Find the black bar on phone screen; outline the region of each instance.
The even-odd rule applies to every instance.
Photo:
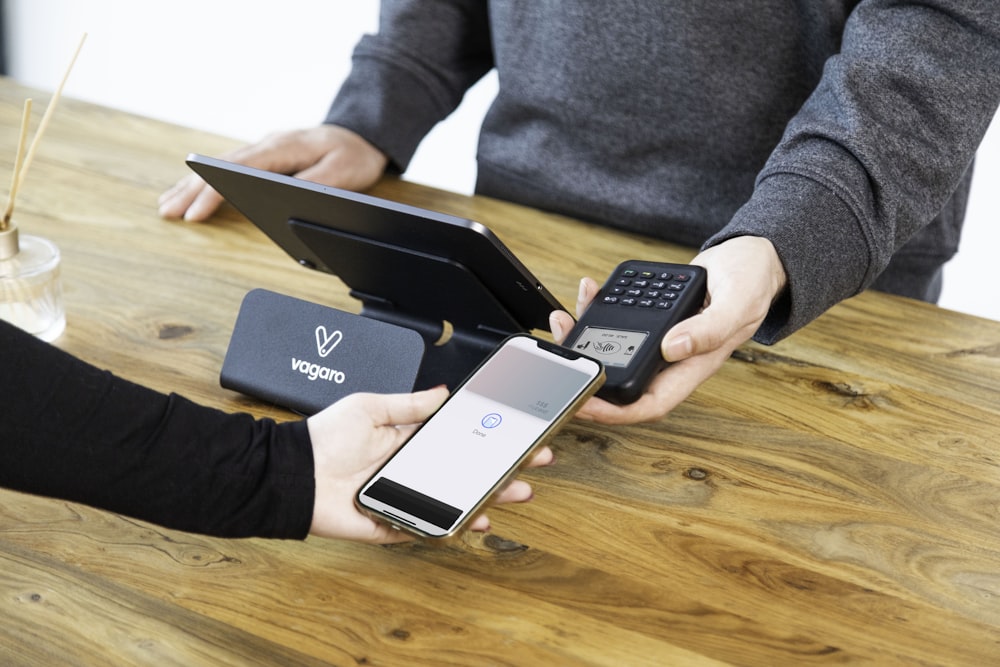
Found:
[[[445,530],[450,529],[462,514],[461,510],[427,496],[395,482],[385,477],[380,477],[370,485],[363,495],[392,506],[397,509]]]

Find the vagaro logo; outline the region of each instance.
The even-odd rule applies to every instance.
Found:
[[[342,384],[346,379],[345,373],[334,369],[293,357],[291,361],[293,370],[297,371],[307,376],[310,381],[321,380],[332,381],[338,384]]]
[[[340,342],[343,337],[341,330],[336,330],[329,334],[324,325],[319,325],[315,331],[318,355],[322,358],[327,357]]]
[[[292,370],[306,375],[310,381],[320,380],[331,381],[341,385],[347,380],[344,372],[302,359],[292,357],[291,362]],[[321,358],[326,358],[343,339],[343,334],[339,329],[329,333],[324,325],[319,325],[315,330],[315,336],[317,352]]]

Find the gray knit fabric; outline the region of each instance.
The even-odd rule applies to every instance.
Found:
[[[1000,3],[995,0],[860,1],[776,0],[631,1],[563,0],[476,1],[383,0],[379,34],[365,36],[355,49],[353,69],[325,119],[355,130],[386,152],[403,171],[424,135],[459,104],[466,89],[494,66],[499,72],[499,92],[483,123],[478,149],[478,192],[699,248],[739,235],[765,236],[775,244],[789,276],[789,288],[755,338],[771,343],[802,327],[837,302],[872,286],[933,302],[940,292],[940,268],[957,250],[974,154],[1000,101]]]

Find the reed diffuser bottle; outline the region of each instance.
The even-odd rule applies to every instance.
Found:
[[[26,149],[32,102],[30,98],[25,100],[11,186],[6,208],[0,216],[0,318],[46,341],[52,342],[63,333],[66,323],[60,276],[60,254],[56,245],[44,238],[30,235],[20,235],[12,219],[17,194],[34,156],[40,139],[48,125],[67,79],[86,37],[85,32],[79,43],[67,70],[48,105],[30,146]]]
[[[46,341],[53,341],[62,333],[66,325],[60,277],[60,253],[55,244],[41,237],[29,235],[19,235],[16,225],[0,219],[0,318]]]

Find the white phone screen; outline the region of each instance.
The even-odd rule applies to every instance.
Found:
[[[429,534],[444,535],[466,516],[521,459],[532,446],[593,382],[600,373],[600,365],[587,357],[568,358],[543,350],[531,337],[519,336],[508,340],[413,436],[362,489],[360,499],[364,505],[406,522]]]

